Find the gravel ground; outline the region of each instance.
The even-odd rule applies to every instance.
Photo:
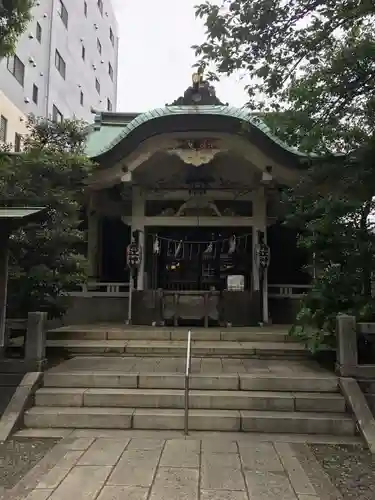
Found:
[[[0,491],[2,488],[9,489],[16,485],[21,478],[43,458],[48,451],[58,442],[58,439],[45,439],[18,438],[0,443]]]
[[[344,500],[375,500],[375,460],[367,450],[360,446],[346,445],[309,445],[315,456],[338,490],[341,494]]]

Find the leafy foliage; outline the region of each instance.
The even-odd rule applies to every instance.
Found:
[[[51,316],[57,317],[64,312],[64,297],[71,288],[85,280],[86,270],[86,262],[80,251],[84,243],[85,237],[80,218],[80,209],[84,203],[84,180],[93,169],[91,161],[83,154],[87,127],[79,121],[67,120],[61,123],[56,123],[43,119],[29,119],[30,136],[25,139],[25,148],[23,153],[19,154],[0,153],[0,205],[5,206],[24,206],[47,207],[41,223],[31,224],[15,232],[11,238],[11,250],[8,305],[11,316],[24,316],[29,310],[47,310]]]
[[[0,0],[0,58],[8,56],[13,54],[18,37],[24,32],[31,18],[31,10],[34,4],[34,0]]]
[[[285,193],[287,222],[300,230],[299,244],[308,250],[311,262],[312,290],[304,299],[293,332],[305,339],[312,350],[334,345],[335,317],[340,312],[351,313],[363,319],[374,319],[374,302],[371,296],[371,277],[373,272],[375,249],[373,219],[375,187],[375,3],[371,0],[223,0],[220,7],[217,2],[207,1],[196,7],[196,15],[204,20],[207,31],[207,40],[195,49],[201,67],[211,70],[210,77],[214,78],[239,71],[250,77],[248,106],[263,118],[275,133],[290,144],[306,151],[319,153],[320,161],[312,159],[299,184]]]
[[[306,150],[325,144],[329,148],[350,150],[357,146],[374,127],[375,85],[375,3],[370,0],[257,0],[223,0],[222,7],[209,1],[197,6],[196,15],[204,20],[207,31],[207,40],[195,49],[202,67],[214,67],[218,74],[230,74],[238,70],[253,78],[247,89],[249,93],[249,106],[258,111],[283,113],[282,120],[288,122],[293,141]]]
[[[373,171],[373,163],[367,157],[374,148],[369,144],[367,151],[365,147],[355,155],[337,158],[327,157],[324,162],[311,165],[306,175],[301,178],[299,185],[285,193],[285,200],[288,206],[286,223],[302,231],[298,244],[305,249],[311,258],[310,272],[312,277],[312,289],[304,298],[292,332],[306,341],[312,351],[335,346],[336,315],[340,313],[352,314],[364,321],[375,321],[375,305],[371,291],[373,272],[375,265],[375,240],[374,221],[370,214],[374,212],[375,204],[373,194],[375,190],[375,177]]]

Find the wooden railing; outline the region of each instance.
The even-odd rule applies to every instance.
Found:
[[[80,285],[80,288],[70,293],[71,296],[90,297],[127,297],[129,292],[129,283],[90,282]],[[269,298],[288,298],[297,299],[302,297],[311,287],[310,285],[282,284],[269,284],[268,289],[268,294]],[[177,288],[172,291],[192,290],[193,288]]]
[[[311,285],[282,284],[268,284],[268,298],[287,298],[298,299],[303,297],[311,287]]]

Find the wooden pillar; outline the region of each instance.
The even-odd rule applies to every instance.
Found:
[[[139,245],[141,249],[141,263],[137,271],[137,290],[144,290],[144,280],[145,258],[145,227],[144,223],[145,215],[145,195],[143,191],[137,186],[133,186],[132,193],[132,225],[131,229],[132,233],[136,230],[140,231],[139,232]]]
[[[97,281],[99,277],[99,243],[100,223],[99,216],[92,210],[88,210],[88,241],[87,254],[89,270],[89,279],[92,281]]]
[[[260,231],[264,234],[263,243],[267,244],[267,202],[265,190],[262,186],[256,192],[253,201],[253,215],[254,219],[253,234],[253,251],[259,243],[257,231]],[[259,267],[255,264],[256,260],[253,258],[253,280],[254,290],[259,290],[261,286],[260,292],[262,296],[262,319],[263,323],[269,323],[268,295],[268,272],[266,268],[263,273],[263,280],[260,286],[260,281]]]
[[[6,320],[7,298],[8,267],[9,247],[9,231],[2,231],[0,241],[0,356],[4,356],[6,347]]]
[[[259,245],[258,236],[258,230],[256,226],[257,225],[253,225],[252,230],[252,257],[253,255],[252,264],[252,275],[253,287],[253,291],[258,292],[260,291],[260,280],[259,269],[256,258],[256,250],[258,243]]]

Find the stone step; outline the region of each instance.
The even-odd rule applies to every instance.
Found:
[[[263,373],[250,374],[246,373],[204,373],[196,374],[190,375],[190,388],[200,390],[229,390],[302,392],[333,393],[338,392],[338,381],[337,376],[321,374],[308,375],[303,373],[299,375],[290,375]],[[99,372],[82,371],[78,372],[61,372],[51,371],[44,374],[44,387],[99,388],[129,388],[152,389],[183,389],[185,385],[185,376],[181,373],[161,373],[157,372],[147,373],[131,373],[103,371]]]
[[[356,425],[353,419],[349,415],[336,414],[293,412],[295,413],[279,412],[241,411],[241,420],[242,430],[247,432],[290,433],[345,435],[354,435],[356,431]]]
[[[49,331],[48,336],[48,340],[136,340],[187,341],[188,328],[148,327],[100,326],[96,327],[90,326],[84,327],[64,327]],[[229,328],[225,329],[215,328],[191,328],[193,341],[223,341],[258,342],[289,342],[294,340],[288,334],[288,328],[275,327],[270,329],[255,327],[250,327],[246,328]]]
[[[186,341],[178,341],[130,340],[129,341],[117,340],[57,340],[47,340],[47,348],[60,351],[65,351],[71,354],[99,354],[116,355],[123,354],[139,356],[170,356],[177,357],[186,356]],[[192,355],[196,356],[245,357],[268,358],[294,358],[309,357],[309,353],[302,344],[294,342],[244,342],[222,341],[192,341]]]
[[[355,422],[349,417],[342,414],[321,413],[254,411],[220,410],[190,410],[189,415],[189,430],[222,431],[245,431],[275,433],[310,434],[355,435]],[[26,427],[33,428],[65,428],[88,429],[125,429],[182,430],[184,426],[184,410],[178,409],[147,409],[76,407],[63,408],[59,407],[34,407],[26,412],[24,420]]]
[[[191,390],[189,397],[189,405],[191,409],[266,410],[289,411],[303,411],[344,413],[346,409],[345,400],[340,394],[299,393],[251,391],[201,391]],[[40,406],[77,406],[100,407],[149,408],[184,409],[184,391],[173,389],[113,389],[43,388],[38,390],[35,396],[35,405]]]

